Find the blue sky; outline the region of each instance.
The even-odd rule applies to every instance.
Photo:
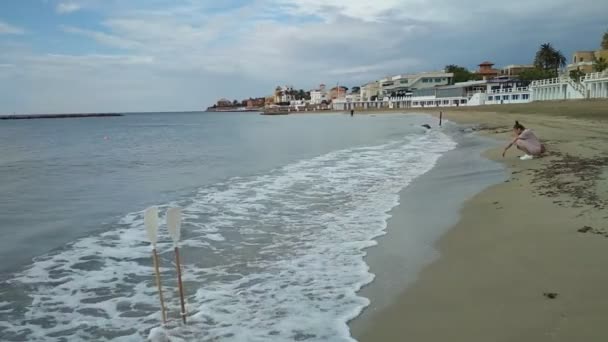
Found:
[[[608,29],[608,1],[578,0],[574,6],[570,0],[521,0],[501,1],[443,0],[219,0],[1,0],[0,5],[0,113],[198,110],[211,104],[219,97],[238,98],[268,95],[277,84],[291,84],[298,88],[310,89],[320,83],[357,85],[392,74],[442,69],[446,64],[458,64],[473,68],[482,60],[491,60],[499,65],[530,63],[539,44],[549,41],[569,57],[574,50],[597,49],[602,33]]]

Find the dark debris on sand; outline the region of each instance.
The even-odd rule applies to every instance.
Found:
[[[545,292],[544,294],[543,292],[543,296],[547,297],[545,298],[553,299],[557,298],[558,294],[558,293],[549,292]]]
[[[575,208],[587,206],[597,209],[604,209],[608,208],[608,201],[599,197],[595,190],[598,180],[601,180],[601,175],[604,168],[608,166],[608,156],[603,156],[592,158],[584,158],[554,151],[547,154],[554,159],[547,163],[541,168],[535,170],[531,170],[532,176],[532,183],[535,187],[535,192],[540,195],[551,197],[556,197],[562,195],[568,195],[572,200],[570,205]],[[559,206],[566,206],[565,201],[555,201]]]
[[[598,229],[594,228],[590,226],[585,226],[577,230],[578,232],[583,233],[587,233],[604,236],[608,238],[608,233],[606,230]]]

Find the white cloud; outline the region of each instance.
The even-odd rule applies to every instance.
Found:
[[[376,63],[364,65],[360,65],[343,68],[338,67],[334,69],[329,70],[328,74],[332,75],[369,74],[375,72],[377,73],[388,68],[392,67],[396,69],[406,70],[416,69],[425,63],[421,60],[413,58],[403,58],[405,59],[400,59],[385,61],[380,64]],[[379,74],[380,77],[383,74]]]
[[[137,42],[119,37],[115,35],[108,34],[103,32],[99,32],[90,30],[86,30],[74,27],[66,26],[62,26],[61,28],[64,32],[69,33],[76,34],[91,38],[100,44],[105,46],[114,47],[122,49],[134,49],[142,46]]]
[[[17,35],[24,34],[25,30],[19,27],[11,25],[5,22],[1,21],[0,22],[0,34],[8,34]]]
[[[276,4],[285,10],[295,15],[314,15],[323,18],[328,18],[340,15],[359,19],[365,21],[376,21],[388,13],[408,6],[421,1],[401,0],[377,0],[373,1],[359,0],[351,0],[347,1],[337,0],[276,0]]]
[[[606,11],[608,7],[606,1],[583,0],[573,7],[571,0],[513,0],[506,2],[499,0],[490,0],[480,3],[476,0],[377,0],[373,1],[363,0],[273,0],[276,5],[295,15],[312,15],[330,20],[336,16],[345,16],[364,21],[380,21],[394,19],[407,19],[426,22],[457,24],[461,26],[468,25],[477,25],[487,17],[499,20],[504,17],[526,17],[535,16],[538,20],[546,16],[555,18],[564,15],[575,13],[597,14],[601,10]]]
[[[48,54],[41,56],[35,56],[26,58],[26,60],[41,65],[71,67],[75,66],[84,67],[91,67],[101,69],[106,66],[120,66],[143,65],[149,65],[154,63],[154,58],[150,56],[126,55],[110,55],[98,54],[78,55],[56,54]]]
[[[0,82],[0,103],[11,94],[19,106],[32,111],[161,110],[202,108],[220,97],[237,98],[266,95],[278,84],[292,84],[299,88],[310,88],[320,83],[333,84],[339,82],[349,87],[389,75],[441,69],[444,65],[454,63],[471,67],[488,58],[498,64],[528,63],[539,43],[550,41],[567,54],[574,49],[591,49],[596,47],[605,28],[604,13],[608,12],[608,1],[580,0],[580,5],[573,9],[566,0],[513,0],[508,6],[498,1],[487,1],[482,5],[472,0],[453,1],[449,0],[378,0],[373,2],[358,0],[255,0],[247,5],[231,9],[218,9],[218,5],[228,7],[229,2],[206,2],[190,0],[72,0],[68,2],[97,12],[103,19],[86,27],[62,26],[63,32],[95,43],[94,48],[79,55],[53,49],[42,55],[31,49],[10,47],[0,41],[0,64],[15,65],[15,69],[4,67],[6,82]],[[10,111],[22,111],[17,107]]]
[[[61,14],[66,14],[70,13],[75,12],[81,9],[82,7],[81,5],[75,2],[61,2],[56,6],[56,11]]]

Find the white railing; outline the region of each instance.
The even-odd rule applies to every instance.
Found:
[[[568,80],[572,80],[568,77],[559,77],[555,78],[547,79],[533,81],[530,86],[533,87],[543,86],[556,85],[563,84],[568,82]]]
[[[582,81],[582,77],[578,82],[570,78],[569,77],[566,81],[570,86],[582,95],[585,96],[585,86],[581,83]]]
[[[608,78],[608,70],[604,70],[603,72],[599,72],[591,73],[585,75],[581,77],[581,81],[595,80],[600,79]]]
[[[406,95],[408,96],[401,96],[393,97],[389,97],[389,101],[406,101],[411,100],[412,96],[410,95]]]
[[[491,91],[490,93],[493,94],[514,93],[515,92],[528,92],[530,88],[526,87],[518,87],[516,88],[510,88],[496,89]]]

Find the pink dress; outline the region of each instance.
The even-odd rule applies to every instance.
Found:
[[[533,132],[529,129],[525,129],[518,137],[516,144],[519,148],[524,150],[533,155],[537,155],[541,154],[542,150],[542,144]]]

